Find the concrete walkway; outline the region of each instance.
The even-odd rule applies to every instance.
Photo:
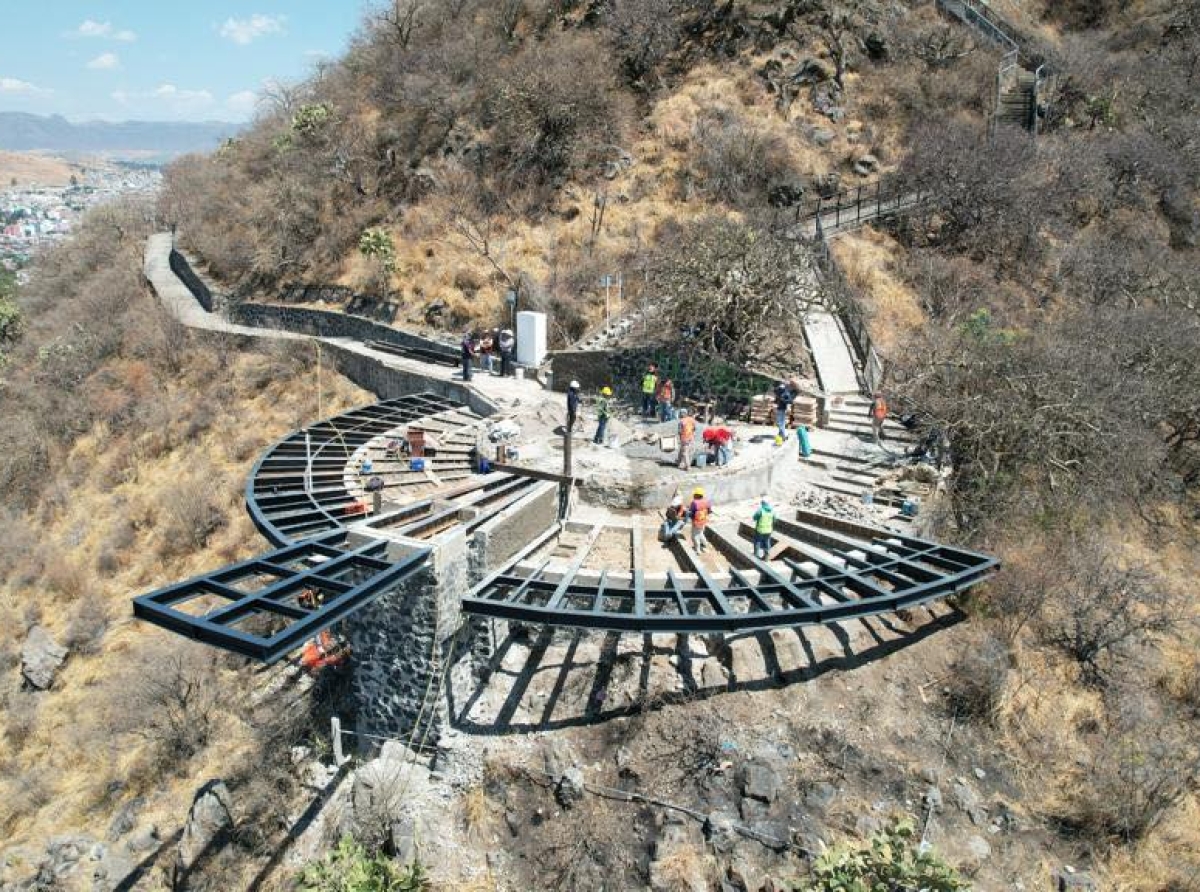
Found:
[[[859,380],[850,346],[839,324],[831,312],[823,309],[810,312],[805,319],[804,329],[817,375],[822,389],[827,395],[860,394]]]
[[[280,340],[299,340],[324,343],[343,351],[356,354],[380,366],[405,372],[432,382],[454,382],[461,387],[461,373],[441,366],[376,350],[354,339],[342,337],[321,337],[285,331],[234,324],[220,314],[207,312],[170,267],[171,233],[157,233],[148,239],[144,257],[144,274],[166,309],[174,318],[187,327],[239,336]],[[524,407],[535,407],[544,402],[561,403],[561,398],[544,390],[537,381],[498,377],[476,372],[467,387],[498,409],[511,408],[519,403]]]

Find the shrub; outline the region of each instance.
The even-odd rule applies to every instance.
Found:
[[[320,861],[310,865],[303,870],[298,887],[305,892],[422,892],[430,887],[424,868],[417,860],[407,867],[401,867],[380,854],[372,854],[348,836]]]
[[[141,667],[131,703],[131,731],[154,744],[159,764],[182,772],[187,762],[207,745],[218,714],[218,701],[216,688],[202,665],[178,653],[157,659],[151,658]]]
[[[950,704],[957,714],[964,717],[991,720],[995,715],[1005,691],[1012,666],[1012,658],[1004,642],[992,635],[985,627],[977,630],[968,640],[965,652],[956,663],[947,684]]]
[[[919,845],[914,826],[910,821],[898,821],[885,830],[873,836],[865,847],[852,844],[836,846],[819,857],[813,864],[811,880],[797,890],[804,892],[855,892],[859,890],[894,890],[919,889],[925,892],[954,892],[971,888],[966,880],[937,856]]]
[[[1141,688],[1132,686],[1120,692],[1107,723],[1092,742],[1090,758],[1079,773],[1073,790],[1068,793],[1069,811],[1064,816],[1065,821],[1091,834],[1133,842],[1143,838],[1165,818],[1168,811],[1180,802],[1200,777],[1200,753],[1192,729]]]
[[[737,207],[760,206],[766,203],[768,189],[775,184],[791,180],[796,175],[789,148],[782,138],[747,120],[737,113],[708,114],[696,123],[692,137],[693,163],[700,188],[713,198]]]
[[[160,500],[159,513],[161,519],[162,549],[163,554],[184,554],[202,549],[206,546],[212,534],[223,527],[227,521],[212,485],[212,475],[197,474],[193,477],[187,478],[164,490]]]
[[[1046,619],[1042,629],[1044,638],[1078,662],[1087,681],[1101,682],[1141,644],[1154,635],[1175,629],[1183,619],[1179,601],[1147,569],[1136,566],[1122,566],[1102,542],[1090,540],[1078,544],[1063,555],[1064,564],[1058,584],[1048,593]]]

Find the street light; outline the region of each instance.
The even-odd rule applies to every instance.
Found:
[[[505,300],[509,307],[510,311],[510,329],[515,332],[515,310],[517,302],[517,291],[511,288],[506,291]]]

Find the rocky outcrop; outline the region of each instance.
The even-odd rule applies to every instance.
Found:
[[[178,845],[175,866],[175,877],[185,876],[211,848],[220,844],[234,827],[229,791],[222,780],[213,780],[205,784],[195,795]]]
[[[35,626],[30,629],[22,650],[21,661],[22,674],[26,687],[38,690],[47,690],[51,688],[58,671],[67,658],[68,649],[58,644],[43,626]]]

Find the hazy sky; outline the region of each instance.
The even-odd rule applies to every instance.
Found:
[[[306,75],[321,56],[338,56],[370,4],[361,0],[281,0],[275,3],[217,2],[181,2],[177,0],[112,0],[106,3],[69,0],[0,0],[0,110],[63,115],[71,119],[245,121],[253,112],[257,92],[270,80],[297,80]]]

